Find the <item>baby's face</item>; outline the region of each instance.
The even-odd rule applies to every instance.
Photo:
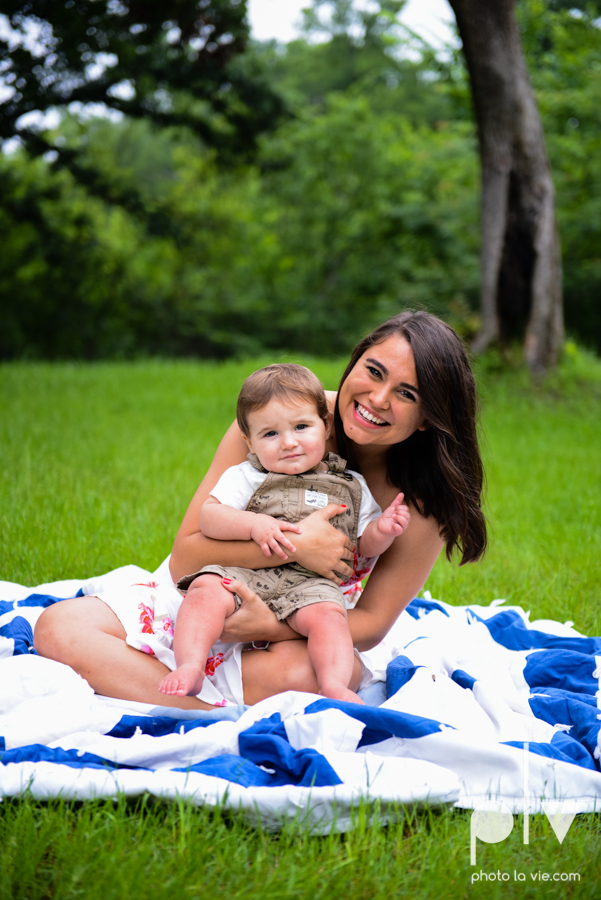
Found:
[[[248,414],[248,422],[250,434],[246,439],[250,450],[256,454],[264,468],[271,472],[282,474],[300,474],[316,466],[325,456],[325,444],[329,431],[313,403],[302,400],[296,405],[288,401],[273,399],[264,407]]]

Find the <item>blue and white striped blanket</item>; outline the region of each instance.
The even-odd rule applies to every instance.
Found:
[[[240,810],[269,829],[277,829],[286,817],[299,816],[314,833],[348,829],[359,800],[378,801],[381,820],[394,816],[399,804],[449,804],[476,809],[492,799],[502,801],[513,812],[540,812],[561,801],[561,814],[595,811],[601,805],[600,720],[601,638],[585,638],[567,624],[548,621],[531,622],[524,610],[495,601],[489,606],[453,607],[426,597],[412,601],[383,643],[372,652],[372,667],[381,673],[382,682],[366,690],[364,707],[297,692],[278,695],[251,707],[230,707],[205,713],[159,708],[97,696],[80,676],[64,665],[35,656],[32,649],[33,626],[45,607],[65,597],[102,590],[103,583],[148,579],[152,574],[132,566],[86,582],[66,581],[31,588],[0,581],[0,796],[15,796],[27,791],[37,798],[63,797],[80,799],[147,792],[161,798],[189,797],[193,802]]]

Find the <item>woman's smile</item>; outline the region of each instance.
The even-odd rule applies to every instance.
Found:
[[[360,357],[341,387],[338,401],[340,414],[346,435],[358,445],[375,444],[391,445],[407,439],[416,431],[427,428],[420,396],[412,347],[404,337],[394,335],[379,343],[373,345]]]
[[[357,401],[354,400],[355,412],[359,419],[379,428],[385,426],[390,424],[377,416],[363,405]]]

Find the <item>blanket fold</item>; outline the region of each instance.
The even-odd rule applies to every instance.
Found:
[[[71,668],[37,656],[32,648],[35,623],[45,608],[66,598],[153,578],[152,573],[130,566],[84,581],[70,580],[31,588],[0,581],[0,796],[16,796],[27,791],[39,799],[60,796],[79,799],[148,792],[160,798],[188,797],[192,802],[239,810],[269,829],[278,829],[287,817],[300,817],[314,834],[349,829],[359,802],[377,803],[381,820],[397,818],[402,804],[424,804],[479,808],[492,800],[502,801],[511,812],[543,812],[551,802],[568,813],[594,811],[601,804],[600,739],[601,638],[582,636],[569,623],[531,622],[524,610],[495,601],[489,606],[454,607],[426,595],[413,601],[371,656],[371,666],[382,680],[365,691],[365,707],[298,692],[283,693],[251,707],[231,707],[199,713],[99,697]]]

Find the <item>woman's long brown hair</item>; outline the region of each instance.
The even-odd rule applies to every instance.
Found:
[[[383,323],[357,345],[341,380],[340,387],[368,348],[395,335],[402,337],[411,345],[414,356],[419,390],[425,417],[430,427],[391,447],[388,452],[387,475],[389,482],[403,492],[406,499],[425,517],[433,516],[437,520],[449,560],[455,548],[462,552],[461,564],[476,561],[483,555],[487,545],[486,521],[481,507],[484,472],[479,449],[476,423],[477,403],[475,380],[461,340],[452,328],[428,312],[403,312]],[[350,469],[358,467],[353,445],[344,432],[337,401],[334,420],[338,451],[348,462]]]

